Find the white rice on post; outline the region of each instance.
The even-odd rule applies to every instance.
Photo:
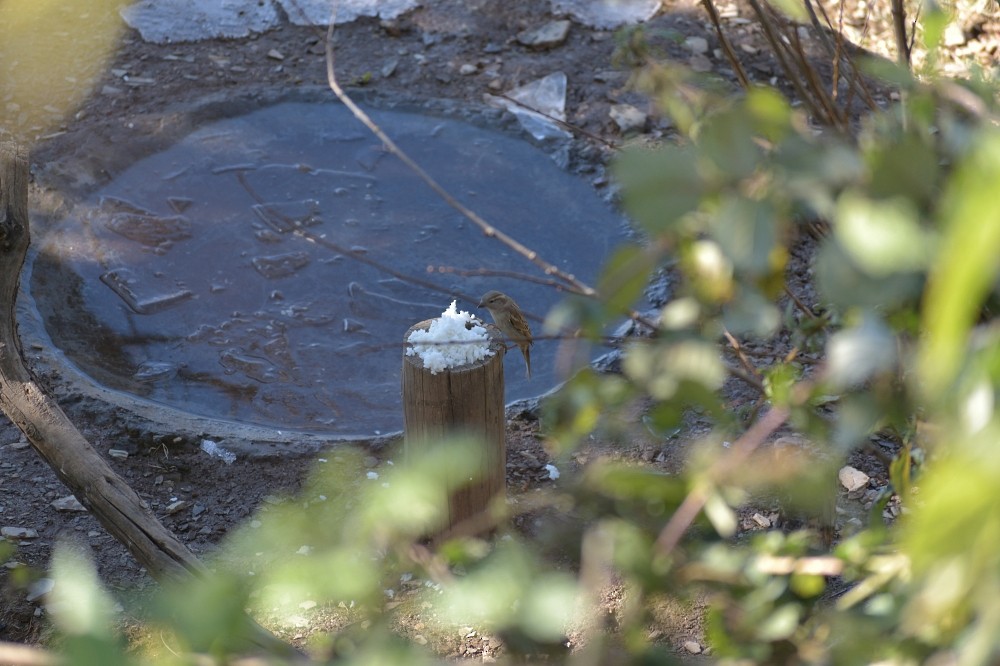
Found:
[[[457,311],[455,300],[439,318],[432,320],[427,330],[418,329],[413,331],[407,339],[411,346],[405,351],[408,356],[419,356],[425,368],[434,374],[446,369],[474,363],[494,354],[490,347],[489,334],[478,319],[466,311]]]

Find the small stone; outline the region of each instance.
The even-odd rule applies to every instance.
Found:
[[[54,589],[55,583],[53,579],[47,578],[41,578],[29,585],[27,592],[26,599],[27,601],[32,602],[42,598]]]
[[[119,449],[108,449],[108,455],[113,458],[118,459],[127,459],[129,455],[127,451]]]
[[[561,45],[567,38],[570,25],[570,20],[556,20],[544,24],[536,28],[525,30],[517,34],[516,38],[519,43],[527,47],[535,49],[546,49]]]
[[[299,607],[304,610],[310,610],[316,607],[319,604],[313,600],[307,600],[300,603]]]
[[[955,47],[964,45],[967,41],[965,33],[961,26],[957,23],[953,22],[947,26],[944,32],[942,40],[945,47]]]
[[[423,635],[418,634],[413,637],[414,642],[420,645],[427,645],[428,641]]]
[[[759,50],[756,46],[746,43],[741,43],[740,48],[746,53],[753,55],[758,54]]]
[[[392,58],[383,65],[380,71],[383,78],[388,78],[394,74],[399,64],[399,58]]]
[[[689,640],[683,643],[683,646],[686,651],[692,654],[698,654],[702,653],[703,649],[701,645],[697,641]]]
[[[30,446],[29,442],[25,441],[26,440],[22,440],[15,443],[9,445],[12,450],[22,450],[26,449]]]
[[[276,49],[272,49],[267,53],[267,57],[273,60],[282,61],[286,58],[281,52]]]
[[[58,511],[76,512],[85,512],[86,509],[75,496],[71,495],[57,499],[50,503]]]
[[[704,54],[708,52],[709,48],[708,42],[705,38],[696,36],[686,38],[683,45],[694,54]]]
[[[379,25],[390,37],[398,37],[402,35],[406,32],[406,26],[397,20],[392,20],[384,19],[380,21]]]
[[[464,63],[459,69],[459,73],[464,76],[466,76],[474,74],[478,71],[478,67],[476,65],[469,63]]]
[[[17,540],[26,539],[33,539],[38,537],[38,533],[35,529],[29,528],[9,526],[0,527],[0,536],[1,536],[7,539]]]
[[[758,513],[754,513],[752,516],[752,520],[759,526],[762,528],[771,528],[771,522],[769,518]]]
[[[632,105],[626,104],[617,104],[611,106],[609,114],[612,120],[623,134],[631,132],[638,132],[644,129],[648,119],[647,115]]]
[[[845,466],[838,472],[838,477],[841,484],[846,490],[850,492],[858,490],[866,486],[869,481],[869,476],[863,472],[850,466]]]
[[[186,500],[179,500],[173,502],[166,507],[166,511],[167,515],[172,515],[177,513],[181,511],[191,505],[191,502]]]
[[[694,54],[689,59],[689,65],[693,71],[700,73],[706,73],[712,71],[712,64],[709,58],[701,54]]]

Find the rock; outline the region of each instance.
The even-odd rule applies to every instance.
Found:
[[[752,520],[759,526],[762,528],[771,528],[771,522],[769,518],[758,513],[754,513],[752,516]]]
[[[382,67],[380,71],[383,78],[388,78],[394,74],[399,64],[399,58],[392,58],[385,63]]]
[[[461,65],[459,69],[459,74],[466,76],[474,74],[478,71],[478,67],[471,63],[466,63]]]
[[[640,132],[644,129],[648,119],[647,115],[632,105],[626,104],[617,104],[611,106],[609,114],[612,120],[623,134],[631,132]]]
[[[841,484],[844,488],[850,492],[861,489],[867,485],[869,481],[869,477],[865,473],[850,466],[845,466],[838,472],[838,477]]]
[[[700,654],[703,650],[701,645],[697,641],[690,640],[683,642],[683,646],[686,651],[692,654]]]
[[[517,34],[516,39],[520,44],[533,49],[548,49],[561,45],[567,38],[570,25],[570,20],[556,20],[544,24],[536,28],[525,30]]]
[[[166,511],[167,515],[172,515],[177,513],[181,511],[191,505],[191,502],[186,500],[178,500],[170,504],[166,507]]]
[[[696,36],[686,38],[683,45],[694,54],[704,54],[708,52],[709,48],[708,42],[705,38]]]
[[[945,30],[942,39],[943,45],[946,47],[955,47],[964,45],[967,41],[965,33],[961,25],[953,22],[948,25]]]
[[[706,73],[712,71],[712,64],[709,58],[702,54],[694,54],[689,59],[689,65],[693,71],[700,73]]]
[[[129,455],[127,451],[119,449],[108,449],[108,455],[113,458],[118,459],[127,459]]]
[[[40,578],[28,586],[26,600],[30,602],[33,602],[43,597],[52,591],[55,584],[54,580],[49,578]]]
[[[508,110],[516,117],[524,129],[539,141],[566,138],[573,136],[549,118],[565,120],[565,109],[567,78],[565,72],[554,72],[540,79],[535,80],[509,91],[506,96],[510,99],[488,96],[487,101],[492,104]]]
[[[22,440],[15,443],[10,444],[9,448],[13,450],[22,450],[26,449],[30,446],[29,442],[25,441],[26,440]]]
[[[553,12],[570,15],[573,19],[590,27],[602,30],[608,30],[620,27],[625,24],[645,22],[654,16],[661,9],[662,0],[631,0],[624,2],[617,0],[550,0],[551,8]]]
[[[70,495],[55,500],[50,504],[57,510],[71,512],[85,512],[86,509],[75,496]]]
[[[0,536],[1,536],[7,539],[17,540],[26,539],[34,539],[38,537],[37,531],[31,528],[18,527],[12,526],[5,526],[0,529]]]
[[[267,57],[273,60],[282,61],[286,58],[281,52],[276,49],[272,49],[267,53]]]

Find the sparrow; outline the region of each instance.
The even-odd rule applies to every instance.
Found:
[[[483,295],[479,304],[479,308],[486,308],[490,313],[496,326],[505,337],[519,347],[525,360],[528,379],[531,375],[530,348],[533,343],[532,334],[525,316],[513,299],[498,291],[492,290]]]

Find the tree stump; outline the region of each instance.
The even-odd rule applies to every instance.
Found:
[[[451,489],[446,526],[441,535],[477,534],[491,529],[493,523],[488,514],[491,504],[506,497],[506,455],[503,357],[505,348],[497,331],[490,329],[492,355],[478,362],[444,370],[434,374],[425,368],[419,356],[403,356],[402,387],[404,410],[404,451],[408,459],[450,436],[467,436],[474,447],[475,472],[471,479],[449,478],[448,485]],[[425,320],[407,330],[404,341],[417,329],[427,329],[433,320]]]

